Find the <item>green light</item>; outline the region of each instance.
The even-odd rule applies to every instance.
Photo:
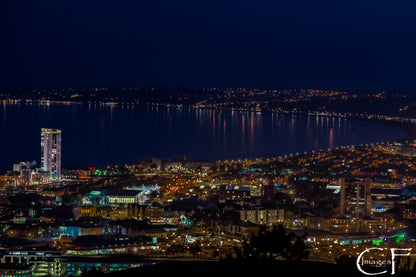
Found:
[[[396,243],[400,243],[401,242],[405,239],[405,235],[407,234],[403,233],[401,234],[393,235],[392,237],[396,238]]]
[[[374,245],[378,246],[384,241],[381,239],[376,239],[378,240],[373,240],[372,245]]]

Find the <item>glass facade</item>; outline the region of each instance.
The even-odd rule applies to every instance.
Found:
[[[61,130],[56,129],[52,129],[42,128],[41,131],[41,167],[43,171],[49,173],[49,181],[60,181],[61,177]]]

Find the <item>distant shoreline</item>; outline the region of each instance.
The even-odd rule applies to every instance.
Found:
[[[416,124],[414,124],[407,122],[400,122],[391,120],[391,121],[387,120],[377,119],[369,119],[361,118],[349,117],[352,119],[361,120],[370,122],[377,123],[389,126],[402,131],[405,133],[403,138],[401,138],[394,141],[398,142],[402,142],[402,143],[406,142],[406,141],[410,143],[412,141],[416,140]]]

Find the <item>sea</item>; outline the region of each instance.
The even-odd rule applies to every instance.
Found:
[[[41,128],[53,128],[62,130],[62,166],[67,167],[100,167],[126,164],[130,165],[147,158],[168,158],[185,157],[190,160],[204,159],[209,160],[223,160],[261,158],[271,158],[293,154],[302,154],[317,150],[347,146],[398,140],[406,135],[403,131],[384,124],[333,116],[314,116],[229,110],[219,110],[167,107],[141,107],[136,105],[84,104],[8,103],[4,101],[0,106],[0,172],[11,170],[13,163],[24,161],[34,161],[40,166],[40,138]]]

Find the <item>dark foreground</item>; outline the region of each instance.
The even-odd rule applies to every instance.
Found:
[[[212,277],[249,276],[255,277],[266,276],[367,276],[357,270],[355,264],[347,264],[341,265],[316,262],[290,262],[280,261],[271,263],[263,262],[231,262],[223,263],[194,261],[196,262],[187,262],[181,261],[179,262],[164,262],[156,265],[133,269],[120,272],[115,272],[104,276],[112,277],[119,276],[127,277],[148,276],[184,276]],[[396,272],[395,276],[415,276],[415,272],[410,272]],[[392,276],[389,271],[388,274],[377,275],[379,276]]]

